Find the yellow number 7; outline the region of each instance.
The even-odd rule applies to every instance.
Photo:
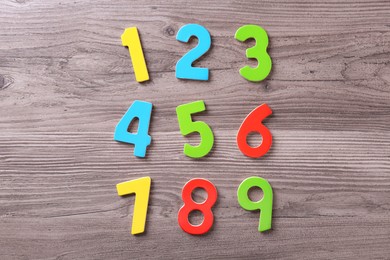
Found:
[[[116,185],[118,194],[120,196],[127,195],[135,193],[135,202],[134,207],[132,224],[131,233],[132,235],[139,234],[144,232],[147,212],[150,189],[151,183],[151,179],[149,176],[133,180],[120,183]]]

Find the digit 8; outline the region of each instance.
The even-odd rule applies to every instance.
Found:
[[[183,187],[182,192],[182,198],[184,205],[180,209],[178,213],[178,222],[183,231],[193,235],[200,235],[208,232],[212,226],[214,221],[213,213],[211,210],[217,199],[217,190],[215,186],[209,181],[205,179],[198,178],[196,179],[192,179],[186,183]],[[189,221],[188,217],[190,212],[195,210],[199,210],[203,214],[204,218],[202,223],[198,225],[192,225]],[[195,202],[192,198],[192,192],[197,188],[203,188],[207,193],[208,197],[204,202],[200,203]]]

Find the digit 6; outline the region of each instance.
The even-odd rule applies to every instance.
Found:
[[[262,104],[249,113],[241,125],[238,131],[236,140],[238,147],[243,154],[249,157],[258,158],[266,154],[270,148],[272,144],[272,135],[268,128],[263,125],[261,121],[272,114],[272,110],[270,108],[267,104]],[[248,135],[253,132],[258,132],[262,137],[262,143],[256,147],[252,147],[247,143],[247,139]]]
[[[185,184],[182,190],[182,198],[184,205],[180,209],[178,213],[178,222],[183,231],[193,235],[200,235],[208,232],[213,225],[214,217],[211,208],[215,203],[217,199],[217,191],[215,186],[209,181],[205,179],[197,178],[199,179],[192,179]],[[197,188],[202,188],[206,191],[208,196],[206,200],[202,203],[198,203],[192,200],[192,191]],[[199,225],[192,225],[189,221],[188,217],[190,212],[195,211],[193,210],[198,210],[202,212],[204,216],[204,221]]]

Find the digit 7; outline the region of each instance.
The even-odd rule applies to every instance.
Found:
[[[262,178],[253,176],[244,180],[239,186],[237,192],[238,201],[241,207],[249,211],[260,210],[260,216],[258,229],[260,233],[261,232],[271,229],[272,217],[273,193],[272,188],[268,181]],[[256,187],[260,188],[263,192],[263,198],[258,201],[254,202],[248,197],[248,192],[251,187]]]
[[[120,183],[116,185],[118,194],[120,196],[127,195],[135,193],[135,201],[133,215],[131,234],[135,235],[136,234],[144,233],[147,212],[150,190],[151,182],[151,178],[148,176],[137,179],[125,182]]]

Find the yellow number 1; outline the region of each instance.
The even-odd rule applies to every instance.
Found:
[[[121,37],[122,41],[122,45],[128,47],[133,66],[134,73],[137,81],[141,82],[149,80],[149,76],[140,40],[138,32],[137,27],[133,27],[129,28],[126,28],[124,32]]]
[[[133,235],[142,233],[144,232],[147,212],[150,189],[151,183],[151,179],[149,176],[133,180],[120,183],[116,185],[118,194],[120,196],[127,195],[135,193],[135,201],[133,215],[131,234]]]

